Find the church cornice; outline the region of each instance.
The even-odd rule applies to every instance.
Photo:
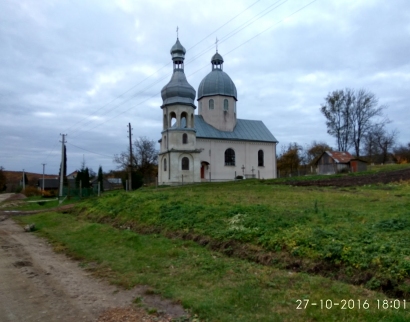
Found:
[[[196,133],[196,129],[192,128],[169,128],[164,130],[160,133],[163,134],[169,132],[178,132],[182,133],[187,132],[191,132]]]
[[[204,150],[202,149],[195,149],[187,150],[173,149],[169,149],[171,150],[164,151],[159,153],[159,155],[162,155],[170,153],[188,153],[186,154],[193,153],[200,153]]]

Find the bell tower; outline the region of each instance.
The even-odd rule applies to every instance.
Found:
[[[161,107],[162,111],[163,127],[161,134],[158,173],[158,179],[160,184],[176,184],[194,182],[200,182],[200,166],[199,155],[200,151],[196,149],[196,131],[194,127],[195,98],[196,94],[195,90],[188,82],[184,73],[184,60],[186,51],[177,37],[176,43],[172,47],[170,52],[173,62],[173,74],[168,84],[164,86],[161,92],[163,103]]]

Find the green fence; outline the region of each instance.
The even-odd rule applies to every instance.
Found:
[[[98,195],[98,186],[90,188],[80,188],[64,187],[63,190],[63,195],[69,197],[67,198],[78,199],[85,198]]]

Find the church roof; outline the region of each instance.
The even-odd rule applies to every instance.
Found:
[[[222,70],[222,66],[224,61],[222,56],[217,52],[213,56],[211,60],[212,68],[211,72],[202,80],[198,88],[198,100],[205,96],[221,95],[234,97],[237,101],[237,92],[236,87],[234,83],[230,77]]]
[[[190,105],[195,107],[195,100],[196,94],[195,90],[188,82],[184,73],[183,63],[186,51],[180,42],[178,38],[176,42],[172,47],[170,51],[174,65],[174,71],[171,79],[168,84],[163,87],[161,91],[161,95],[163,100],[162,108],[167,105],[178,104],[183,104]]]
[[[178,104],[185,104],[195,106],[195,98],[196,94],[195,90],[188,82],[185,75],[183,70],[175,69],[170,81],[167,85],[165,85],[161,91],[161,95],[163,100],[163,105]]]
[[[257,120],[253,120],[237,119],[237,122],[233,132],[221,131],[206,123],[201,115],[195,115],[195,121],[196,137],[199,138],[215,139],[230,140],[255,141],[261,142],[265,142],[278,143],[276,139],[264,124],[262,121]]]
[[[237,91],[235,85],[227,73],[219,69],[214,69],[202,80],[198,88],[198,100],[205,96],[221,95],[235,97],[233,98],[237,99]]]

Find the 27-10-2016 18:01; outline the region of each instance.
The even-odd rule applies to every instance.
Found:
[[[306,309],[310,306],[315,307],[322,309],[341,309],[345,310],[362,309],[366,310],[369,309],[379,309],[383,310],[392,309],[398,310],[399,309],[406,309],[406,300],[392,299],[363,300],[357,299],[358,300],[350,299],[344,299],[336,301],[329,299],[321,299],[318,301],[311,301],[308,299],[299,299],[295,301],[297,305],[296,309]]]

